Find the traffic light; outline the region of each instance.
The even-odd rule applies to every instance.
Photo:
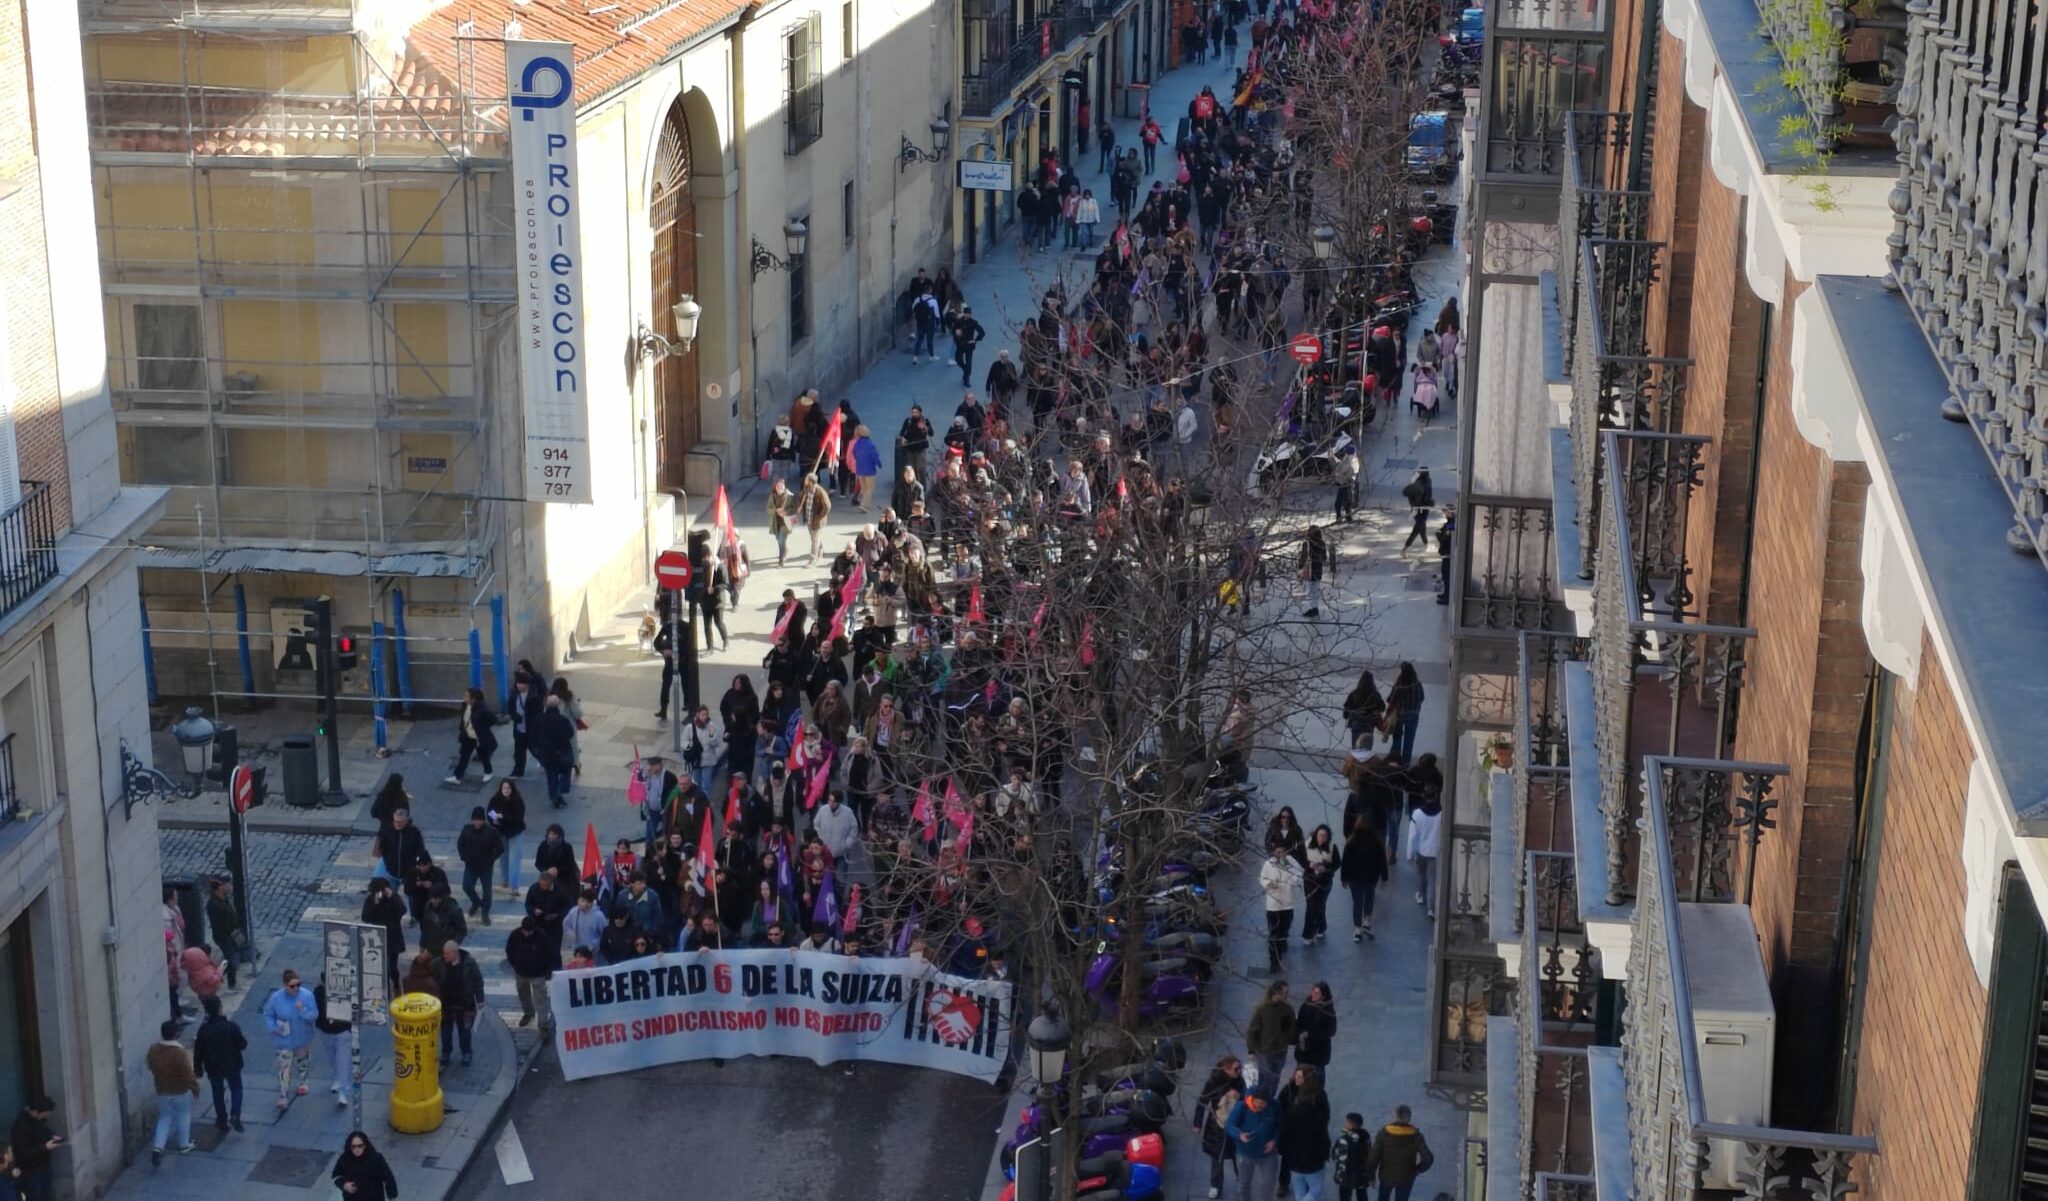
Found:
[[[338,671],[346,672],[355,668],[358,660],[356,641],[353,636],[343,633],[336,636],[335,647],[335,663]]]

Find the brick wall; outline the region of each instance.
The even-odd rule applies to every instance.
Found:
[[[1963,1201],[1977,1095],[1986,1001],[1961,935],[1965,888],[1960,849],[1968,771],[1973,752],[1932,643],[1923,645],[1918,691],[1896,689],[1890,722],[1884,823],[1870,924],[1869,981],[1857,1058],[1853,1130],[1879,1138],[1883,1154],[1862,1161],[1863,1201]]]
[[[1690,354],[1691,299],[1697,234],[1700,179],[1705,175],[1702,157],[1706,146],[1705,111],[1687,102],[1683,82],[1684,47],[1660,28],[1659,69],[1650,178],[1651,196],[1646,238],[1666,243],[1661,274],[1653,288],[1647,318],[1648,344],[1655,353],[1678,358]]]
[[[20,5],[0,4],[0,169],[13,176],[16,190],[0,202],[0,283],[9,299],[4,332],[5,367],[11,386],[19,472],[22,479],[47,481],[52,486],[59,529],[69,527],[68,480],[61,390],[59,386],[40,181],[36,160],[35,130],[28,91],[28,55]]]
[[[1701,486],[1688,517],[1686,556],[1694,568],[1691,582],[1697,612],[1713,623],[1739,624],[1742,616],[1742,588],[1750,523],[1752,458],[1755,450],[1756,376],[1767,307],[1752,294],[1743,275],[1743,199],[1716,180],[1704,159],[1695,155],[1689,187],[1698,197],[1690,292],[1682,297],[1689,322],[1685,351],[1695,360],[1686,396],[1683,429],[1714,439],[1705,459]]]

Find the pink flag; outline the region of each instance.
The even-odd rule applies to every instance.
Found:
[[[970,582],[966,618],[970,624],[983,624],[986,620],[981,587],[978,580]]]
[[[778,645],[782,640],[794,616],[796,609],[796,602],[791,602],[786,605],[771,631],[771,645]]]
[[[1042,624],[1048,612],[1049,600],[1042,600],[1032,617],[1029,642],[1035,645],[1040,635]]]
[[[707,806],[702,825],[697,857],[704,871],[708,888],[710,874],[715,861],[712,831],[713,824]]]
[[[969,820],[964,799],[958,790],[955,782],[950,777],[947,782],[944,798],[945,816],[948,823],[957,826],[964,820]]]
[[[912,820],[921,826],[921,836],[923,841],[930,842],[935,838],[937,825],[928,778],[920,782],[918,793],[913,809]]]
[[[842,608],[851,606],[858,597],[865,583],[865,567],[864,562],[856,560],[853,570],[840,593]]]
[[[842,435],[843,413],[835,411],[830,420],[822,441],[821,462],[828,463],[836,462],[840,454]]]
[[[802,717],[799,713],[794,719],[794,726],[789,741],[787,760],[792,770],[804,768],[807,761],[804,749],[805,734]]]
[[[954,845],[959,855],[966,856],[969,850],[974,829],[974,820],[971,810],[962,814],[962,819],[957,826],[958,831]]]
[[[725,486],[721,484],[717,489],[714,500],[712,516],[712,526],[721,548],[732,545],[737,539],[729,499]]]
[[[1080,660],[1083,665],[1092,665],[1096,657],[1096,651],[1093,633],[1092,617],[1084,616],[1080,650]]]
[[[736,774],[730,785],[724,819],[728,831],[737,825],[741,815],[740,795],[744,783]]]
[[[824,795],[831,776],[832,752],[828,747],[813,773],[806,792],[805,805],[807,811],[816,809]]]
[[[863,892],[861,885],[856,883],[850,886],[848,902],[842,918],[842,933],[848,935],[855,933],[861,920]]]

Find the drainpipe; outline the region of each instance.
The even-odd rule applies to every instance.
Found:
[[[1656,73],[1660,41],[1662,0],[1643,0],[1640,16],[1638,68],[1635,83],[1629,134],[1629,149],[1626,187],[1631,190],[1647,190],[1648,184],[1644,176],[1645,130],[1655,115],[1648,111],[1653,77]]]
[[[118,909],[111,844],[112,837],[111,806],[105,792],[103,751],[101,757],[101,785],[97,799],[102,828],[102,859],[104,886],[108,905],[108,922],[100,934],[107,988],[113,1050],[121,1147],[125,1158],[131,1135],[130,1105],[125,1044],[120,1018]],[[88,664],[97,663],[90,608],[92,587],[88,583],[80,594],[85,617]],[[99,708],[98,682],[95,676],[89,687],[92,699],[94,730],[102,729]],[[117,779],[117,785],[125,790],[125,779]]]
[[[732,111],[730,168],[736,175],[732,199],[731,244],[738,300],[736,318],[745,322],[747,337],[739,342],[746,347],[746,356],[741,365],[747,399],[746,414],[748,441],[753,453],[750,463],[760,460],[762,453],[759,437],[759,352],[754,320],[755,281],[751,266],[751,234],[748,216],[749,174],[744,161],[747,143],[743,133],[746,116],[746,82],[744,66],[744,41],[756,10],[750,6],[727,35]]]

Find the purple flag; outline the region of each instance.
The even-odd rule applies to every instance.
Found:
[[[791,863],[785,847],[778,845],[775,851],[776,863],[776,887],[781,896],[790,903],[794,903],[798,895]]]
[[[814,922],[824,925],[828,930],[836,928],[839,920],[839,906],[832,869],[828,867],[824,873],[812,916]]]
[[[913,909],[909,917],[902,923],[891,951],[892,955],[899,957],[907,955],[910,944],[918,925],[916,909]]]

